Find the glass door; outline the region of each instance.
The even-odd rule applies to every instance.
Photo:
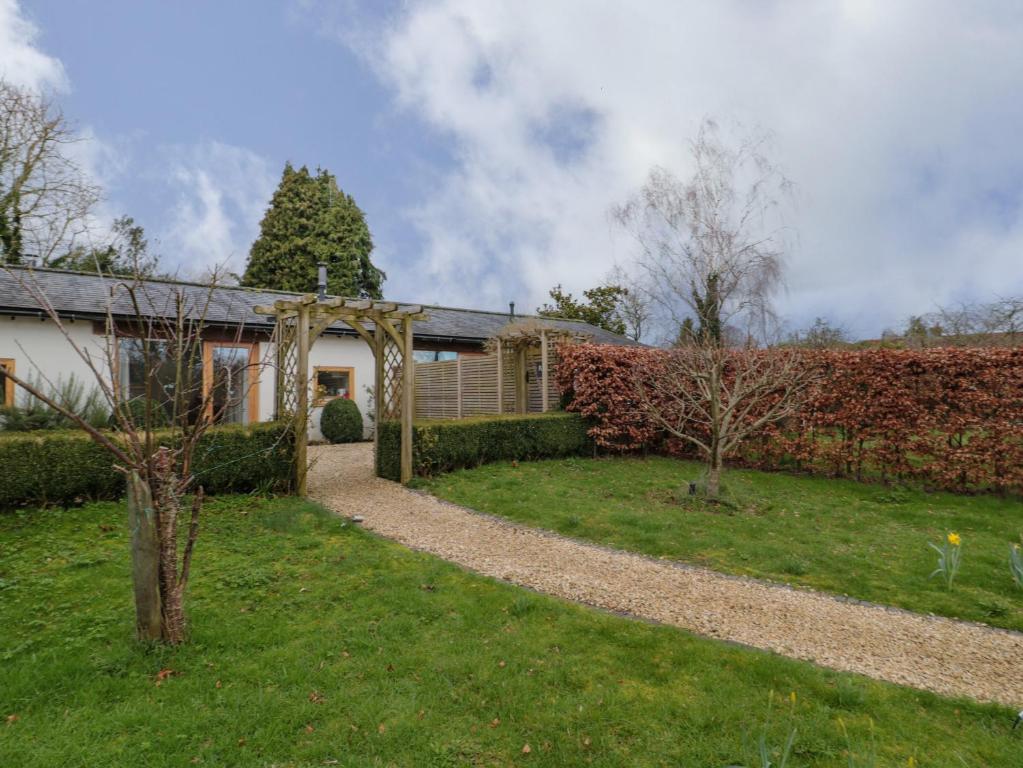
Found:
[[[251,358],[254,346],[250,344],[222,344],[208,341],[206,357],[210,372],[207,379],[210,388],[207,396],[210,403],[210,416],[218,423],[248,424],[256,416],[253,412],[255,397],[255,378]]]

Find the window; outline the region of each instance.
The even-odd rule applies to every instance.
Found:
[[[15,386],[13,381],[5,375],[6,372],[15,373],[15,363],[13,359],[8,359],[0,358],[0,405],[11,406],[15,405]]]
[[[354,391],[354,369],[349,367],[314,367],[314,405],[319,406],[333,399],[339,398],[352,399]]]
[[[203,360],[204,368],[203,391],[207,398],[208,414],[218,423],[248,424],[258,418],[258,402],[257,349],[254,343],[235,343],[205,342]]]
[[[206,415],[220,423],[249,423],[258,417],[258,378],[255,372],[256,344],[208,342],[203,344],[201,357],[197,355],[191,370],[185,372],[184,381],[177,382],[177,366],[172,349],[166,341],[122,337],[119,341],[118,373],[122,394],[128,401],[145,399],[147,388],[147,348],[149,358],[148,383],[154,399],[165,411],[168,419],[174,417],[175,411],[187,413],[190,421],[198,419],[205,402]]]
[[[166,341],[135,338],[119,338],[118,375],[122,397],[129,401],[143,401],[147,394],[147,382],[154,401],[165,411],[167,419],[174,418],[175,408],[186,411],[191,421],[196,418],[202,401],[202,360],[196,360],[196,364],[182,382],[177,382],[177,366],[173,356],[173,351]],[[148,383],[147,378],[147,353],[149,358]]]
[[[454,360],[458,359],[458,352],[452,351],[415,350],[413,350],[413,359],[418,363],[423,363]]]

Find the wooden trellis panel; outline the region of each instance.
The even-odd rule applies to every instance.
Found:
[[[293,384],[297,375],[298,359],[297,328],[297,316],[279,318],[274,330],[272,340],[276,350],[276,388],[275,419],[282,420],[293,418],[298,408],[297,389]]]

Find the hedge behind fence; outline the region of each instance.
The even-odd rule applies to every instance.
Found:
[[[29,505],[54,504],[69,504],[87,500],[120,498],[124,491],[124,477],[112,468],[113,458],[80,431],[28,432],[0,436],[0,509]],[[247,427],[233,426],[218,427],[207,432],[197,447],[195,465],[198,482],[211,494],[260,490],[283,490],[291,487],[293,471],[293,439],[282,424],[262,423]]]
[[[413,474],[428,476],[458,468],[478,466],[488,462],[511,459],[527,460],[579,455],[592,450],[593,444],[587,434],[587,426],[577,414],[550,413],[541,415],[490,417],[416,422],[413,429]],[[378,476],[397,481],[400,476],[400,423],[384,422],[380,429],[377,462]]]
[[[796,417],[768,429],[741,448],[735,460],[762,468],[792,468],[842,476],[914,479],[930,485],[956,491],[990,489],[1023,493],[1023,349],[946,349],[916,350],[805,351],[805,365],[821,367],[823,375]],[[663,350],[635,349],[586,344],[561,346],[558,384],[570,400],[568,408],[589,418],[594,442],[606,449],[627,451],[642,448],[672,448],[661,432],[631,408],[634,369],[648,357],[666,354]]]

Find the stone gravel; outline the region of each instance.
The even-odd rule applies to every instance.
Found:
[[[312,447],[308,495],[344,517],[363,516],[363,527],[417,550],[428,552],[476,572],[548,594],[612,611],[683,628],[696,634],[755,647],[832,668],[950,696],[964,696],[1014,707],[1023,706],[1023,634],[844,599],[808,590],[722,574],[705,569],[597,546],[485,515],[375,477],[371,444]]]

